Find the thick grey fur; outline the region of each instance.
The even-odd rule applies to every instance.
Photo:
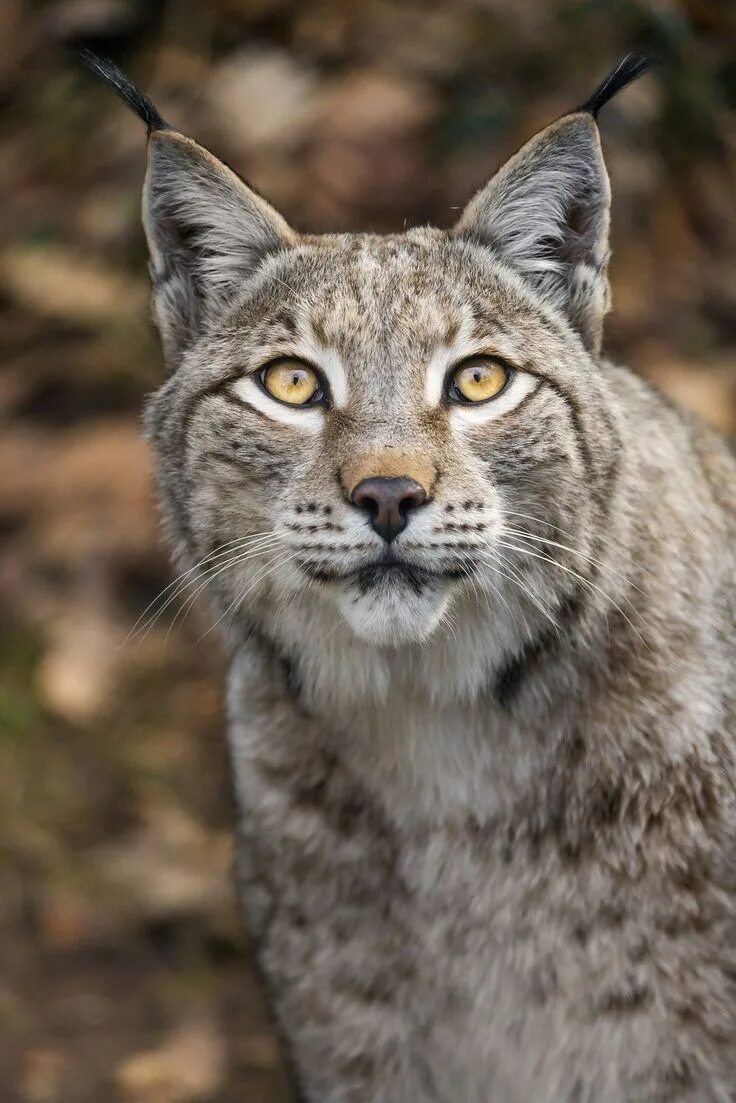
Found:
[[[451,231],[420,228],[397,235],[300,235],[212,155],[176,131],[152,129],[144,205],[154,276],[154,305],[171,374],[147,405],[162,513],[177,560],[209,595],[232,652],[229,735],[239,808],[238,877],[248,922],[308,1103],[725,1103],[736,1100],[736,625],[736,465],[720,438],[600,352],[607,283],[609,188],[593,112],[622,80],[622,70],[585,107],[542,130],[477,194]],[[369,475],[407,475],[423,485],[428,499],[389,549],[349,498],[355,483]],[[323,375],[332,404],[295,410],[270,398],[259,381],[263,364],[286,355],[308,361]],[[482,406],[452,405],[443,381],[463,357],[480,352],[502,359],[516,370],[502,396]]]

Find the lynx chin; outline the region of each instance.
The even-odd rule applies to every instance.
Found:
[[[539,132],[475,195],[451,230],[424,227],[389,235],[302,235],[228,167],[170,125],[112,64],[87,54],[86,61],[145,121],[149,133],[143,216],[150,251],[155,316],[170,372],[146,409],[166,530],[177,561],[208,593],[232,653],[229,736],[239,809],[238,879],[244,908],[304,1101],[316,1103],[717,1103],[736,1099],[736,464],[721,439],[601,353],[602,322],[608,307],[609,187],[596,120],[598,110],[646,67],[639,57],[626,57],[585,104]]]

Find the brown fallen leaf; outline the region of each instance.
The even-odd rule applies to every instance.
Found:
[[[127,320],[145,314],[148,295],[143,283],[132,281],[116,270],[112,270],[99,261],[80,255],[71,249],[60,246],[27,247],[19,245],[7,250],[0,261],[0,282],[16,302],[42,316],[91,325]]]
[[[302,142],[312,123],[315,114],[314,75],[283,50],[260,51],[248,50],[233,54],[215,68],[209,80],[207,94],[218,128],[234,150],[239,153],[261,147],[276,146],[282,148]]]
[[[223,1086],[226,1064],[224,1043],[213,1020],[208,1016],[182,1023],[156,1048],[130,1055],[118,1068],[115,1079],[124,1098],[132,1103],[186,1103],[209,1096]]]
[[[37,672],[37,684],[41,697],[48,708],[73,723],[84,724],[97,715],[110,699],[114,686],[118,667],[117,650],[124,638],[124,633],[105,616],[105,611],[91,608],[82,613],[68,617],[54,625],[51,645],[41,660]]]
[[[117,842],[97,848],[94,855],[94,864],[102,881],[125,902],[125,906],[145,916],[156,919],[194,912],[215,915],[230,907],[232,899],[230,874],[231,840],[228,833],[207,830],[179,807],[154,799],[143,809],[144,824]]]
[[[55,1103],[60,1097],[61,1083],[69,1063],[69,1056],[57,1048],[44,1046],[31,1048],[24,1056],[20,1088],[21,1096],[25,1103]]]

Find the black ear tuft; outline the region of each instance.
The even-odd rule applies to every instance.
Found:
[[[98,56],[83,46],[78,52],[83,63],[118,95],[141,119],[146,125],[149,135],[153,130],[169,129],[169,125],[160,115],[149,98],[141,92],[135,86],[112,61]]]
[[[589,113],[595,118],[602,107],[620,91],[642,75],[651,65],[652,59],[648,56],[631,53],[624,57],[602,82],[587,101],[578,108],[579,112]]]

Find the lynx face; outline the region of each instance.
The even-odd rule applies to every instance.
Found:
[[[518,278],[480,246],[423,229],[397,238],[327,238],[307,243],[273,260],[153,402],[154,421],[168,423],[172,393],[196,375],[207,382],[181,409],[186,411],[174,467],[165,462],[166,479],[188,482],[181,501],[186,517],[189,549],[198,559],[215,549],[234,550],[214,562],[223,567],[243,549],[250,558],[232,564],[218,577],[224,600],[250,615],[264,597],[307,591],[332,606],[360,637],[381,644],[423,639],[452,612],[454,595],[474,593],[496,618],[508,618],[510,601],[522,617],[553,615],[561,596],[575,591],[575,579],[558,570],[547,583],[543,562],[514,551],[516,531],[556,538],[577,548],[569,567],[579,571],[597,473],[589,469],[578,411],[580,403],[606,405],[597,370],[578,338],[535,301]],[[599,425],[599,451],[604,452],[605,425]]]
[[[565,117],[537,136],[474,198],[453,230],[418,229],[394,236],[299,236],[234,174],[191,140],[163,126],[152,131],[143,212],[152,257],[155,313],[173,374],[149,405],[149,427],[158,458],[163,507],[187,567],[196,564],[225,621],[271,622],[296,603],[325,623],[348,624],[354,636],[376,645],[418,642],[469,612],[491,619],[499,636],[530,639],[579,598],[595,554],[587,535],[601,528],[603,491],[614,470],[615,432],[597,359],[602,319],[607,303],[608,185],[593,117],[581,112]]]

